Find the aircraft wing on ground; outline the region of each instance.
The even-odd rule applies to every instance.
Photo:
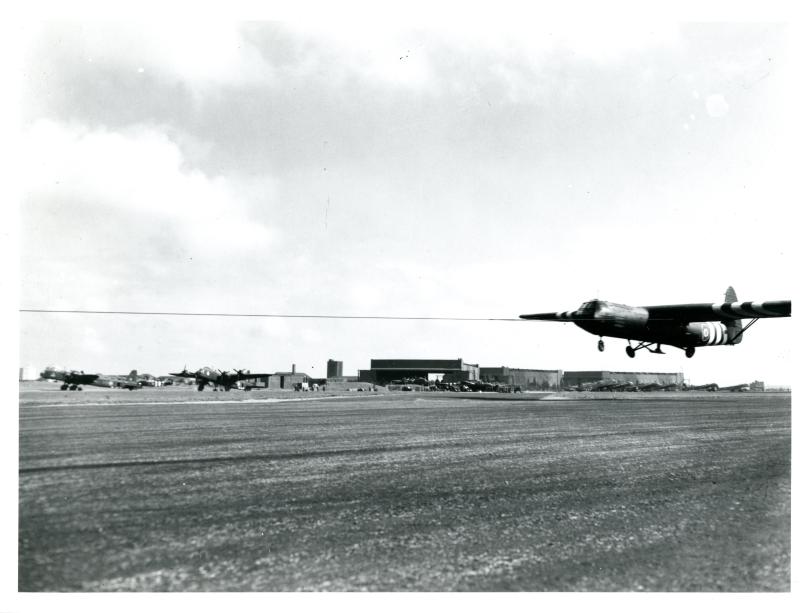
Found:
[[[94,381],[101,376],[98,374],[87,374],[82,372],[72,371],[68,374],[70,378],[82,383],[90,383]]]
[[[743,318],[758,318],[791,317],[791,300],[785,300],[781,301],[753,302],[734,302],[666,305],[659,305],[642,307],[648,311],[650,320],[665,320],[689,322],[722,321]]]
[[[175,372],[167,373],[170,375],[180,377],[194,378],[197,374],[196,372],[190,372],[184,368],[184,370],[180,372]]]
[[[233,381],[238,381],[268,377],[274,373],[238,373],[229,373],[228,378]]]
[[[58,371],[48,368],[44,372],[40,373],[40,377],[48,379],[60,380],[70,384],[91,384],[97,380],[101,375],[99,374],[88,374],[81,371],[74,370],[68,371]]]

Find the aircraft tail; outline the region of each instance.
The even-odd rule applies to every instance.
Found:
[[[741,319],[727,319],[722,322],[726,325],[728,340],[728,344],[737,344],[741,343],[743,336]],[[736,293],[732,286],[727,289],[725,296],[725,303],[734,303],[738,301]]]

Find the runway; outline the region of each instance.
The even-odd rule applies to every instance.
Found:
[[[604,399],[467,398],[436,393],[313,397],[287,393],[273,398],[188,391],[26,392],[20,391],[19,526],[19,591],[788,591],[790,587],[790,398],[789,394],[730,394],[691,398],[630,393]]]

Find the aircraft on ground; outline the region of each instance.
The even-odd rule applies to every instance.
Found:
[[[70,391],[82,390],[82,385],[91,385],[99,387],[110,387],[108,388],[121,387],[131,390],[140,388],[141,384],[138,380],[137,371],[133,370],[128,376],[114,376],[108,377],[98,373],[94,374],[87,374],[82,371],[72,370],[58,370],[53,367],[49,367],[39,374],[41,378],[62,381],[61,390],[72,390]]]
[[[595,381],[587,381],[575,385],[563,387],[565,391],[580,391],[584,392],[599,391],[610,391],[622,388],[628,384],[625,382],[621,382],[616,379],[602,379]]]
[[[791,317],[791,300],[763,302],[738,302],[734,288],[728,287],[723,303],[684,304],[635,307],[595,299],[584,303],[577,310],[521,315],[520,319],[565,322],[571,321],[583,330],[599,336],[598,351],[604,351],[604,336],[627,339],[626,354],[633,359],[638,350],[646,349],[652,353],[662,353],[661,344],[684,349],[687,359],[694,355],[696,347],[739,344],[742,340],[743,333],[760,318]],[[750,322],[742,328],[741,317],[751,318]],[[631,345],[631,340],[639,342],[636,346]]]
[[[631,381],[619,381],[611,379],[613,380],[603,380],[588,384],[588,391],[638,391],[638,387]]]
[[[670,383],[662,384],[654,382],[645,384],[639,386],[639,391],[649,392],[650,391],[677,391],[681,387],[676,383]]]
[[[141,388],[143,384],[143,380],[139,378],[137,370],[133,370],[126,376],[121,376],[108,378],[108,381],[112,383],[111,387],[118,387],[132,390]]]
[[[185,366],[182,372],[174,373],[169,373],[169,375],[187,378],[194,378],[198,386],[198,391],[202,391],[208,385],[213,385],[214,391],[218,391],[221,386],[226,392],[237,386],[238,382],[246,380],[255,379],[269,376],[273,373],[252,373],[242,370],[234,369],[234,373],[220,370],[214,370],[209,367],[204,367],[194,372],[188,371]]]
[[[69,371],[62,371],[49,367],[39,374],[41,378],[62,381],[61,390],[65,390],[69,389],[74,391],[82,389],[80,385],[94,385],[97,380],[101,375],[99,374],[87,374],[82,371],[73,370]]]
[[[684,387],[685,390],[696,391],[708,391],[713,392],[719,390],[719,385],[715,383],[709,383],[707,384],[699,385],[691,386],[693,385],[688,385]]]
[[[750,385],[745,383],[744,384],[740,384],[723,387],[717,388],[721,391],[742,392],[750,391]]]

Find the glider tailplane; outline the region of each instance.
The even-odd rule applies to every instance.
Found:
[[[741,343],[743,336],[743,331],[741,319],[727,319],[722,322],[726,325],[727,330],[728,344],[737,344]],[[737,296],[734,288],[730,285],[725,294],[725,303],[733,303],[737,302]]]

